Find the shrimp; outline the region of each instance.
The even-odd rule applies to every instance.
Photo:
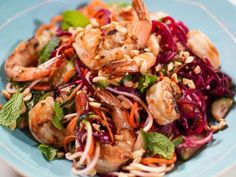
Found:
[[[114,145],[108,144],[102,144],[101,147],[101,153],[98,161],[96,165],[96,170],[100,173],[107,173],[112,172],[117,170],[125,163],[132,158],[132,154],[134,146],[136,139],[133,129],[132,129],[127,120],[128,115],[126,111],[121,108],[119,100],[115,98],[112,94],[104,90],[96,90],[95,94],[100,101],[104,104],[112,108],[112,119],[117,130],[117,134],[115,136],[115,141]]]
[[[141,0],[133,0],[133,6],[138,16],[138,20],[132,22],[128,21],[117,22],[113,22],[100,28],[87,28],[77,34],[75,41],[73,44],[74,49],[76,50],[77,54],[83,63],[92,70],[98,70],[102,69],[106,73],[111,73],[109,72],[118,66],[121,68],[114,71],[122,74],[126,72],[140,72],[138,71],[144,72],[155,64],[160,49],[159,44],[159,39],[155,35],[151,35],[152,26],[148,12],[145,6]],[[115,67],[112,67],[114,63]],[[129,66],[127,68],[123,66]]]
[[[220,65],[220,59],[219,54],[216,48],[210,40],[205,34],[200,31],[194,30],[190,31],[189,31],[187,35],[187,44],[188,46],[192,51],[194,53],[203,60],[208,59],[214,69],[218,69]]]
[[[54,110],[54,99],[51,97],[47,97],[46,99],[41,101],[36,104],[32,110],[30,110],[29,115],[29,127],[32,134],[35,138],[35,139],[41,143],[46,144],[53,145],[58,147],[62,146],[62,143],[65,136],[65,132],[62,130],[57,129],[52,123],[52,119],[55,113]]]
[[[170,123],[180,118],[180,115],[178,107],[176,101],[176,99],[180,96],[181,92],[179,87],[176,83],[172,81],[167,77],[165,77],[162,81],[158,82],[148,89],[146,96],[146,98],[150,112],[152,113],[155,120],[159,125],[165,125]]]
[[[37,67],[31,67],[37,65],[38,61],[39,54],[41,50],[46,44],[49,40],[50,36],[46,37],[44,36],[42,37],[34,37],[30,39],[19,44],[15,50],[13,52],[8,58],[5,63],[5,71],[8,77],[15,81],[23,82],[24,81],[31,81],[39,79],[47,76],[50,75],[52,66],[57,62],[59,58],[56,58],[52,59],[45,63]]]

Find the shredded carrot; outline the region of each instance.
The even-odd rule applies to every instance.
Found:
[[[66,135],[70,136],[68,135],[74,135],[75,133],[76,125],[78,117],[74,117],[69,123],[66,128]]]
[[[70,136],[66,136],[63,141],[63,146],[65,151],[68,152],[67,144],[68,144],[74,141],[75,140],[75,136],[73,135],[68,135]]]
[[[51,89],[51,86],[49,85],[35,85],[32,89],[32,90],[39,91],[47,91]]]
[[[94,137],[92,135],[91,145],[89,150],[88,153],[88,154],[91,158],[94,152]]]
[[[92,107],[91,109],[92,109],[94,113],[101,117],[104,121],[105,125],[107,129],[112,142],[114,142],[114,136],[111,129],[110,128],[106,118],[104,114],[98,109]]]
[[[132,107],[131,110],[129,117],[129,122],[132,128],[137,128],[138,126],[136,122],[135,121],[135,111],[137,110],[138,106],[137,102],[135,102]]]
[[[61,22],[63,19],[64,18],[60,15],[56,16],[51,19],[50,25],[54,27],[55,27],[57,23]]]
[[[141,161],[142,164],[147,165],[158,163],[159,164],[165,164],[170,165],[176,162],[177,158],[175,153],[174,152],[173,158],[170,160],[158,158],[143,158]]]
[[[49,24],[44,24],[46,25],[41,25],[37,30],[35,34],[36,37],[43,35],[42,34],[45,30],[49,30],[51,27],[51,25]]]
[[[68,83],[69,81],[75,73],[75,68],[74,68],[70,70],[64,74],[63,79],[64,83]]]

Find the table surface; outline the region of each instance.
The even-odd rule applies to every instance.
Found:
[[[2,160],[0,158],[0,166],[1,176],[4,177],[23,177],[20,175],[16,173],[18,172],[16,172],[10,167]],[[236,0],[227,0],[230,2],[236,6]],[[10,15],[15,13],[13,12],[11,12],[11,14],[9,14],[9,17],[12,16]],[[22,9],[18,9],[18,10],[22,10],[26,7],[22,7]],[[2,3],[1,0],[0,1],[0,7]],[[3,20],[2,18],[1,20]],[[32,4],[32,1],[31,2]]]

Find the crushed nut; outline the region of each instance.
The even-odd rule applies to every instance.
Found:
[[[137,50],[131,50],[131,56],[135,56],[139,55],[139,51]]]
[[[91,24],[95,27],[99,27],[99,24],[95,18],[91,18],[90,20]]]
[[[171,71],[174,67],[174,66],[173,62],[172,62],[168,64],[167,69],[169,71]]]
[[[183,64],[181,62],[175,61],[174,64],[175,67],[181,66]]]
[[[196,66],[194,69],[194,73],[196,74],[200,74],[201,73],[201,69],[200,66]]]
[[[171,80],[175,82],[176,83],[180,82],[179,81],[176,73],[175,73],[171,76]]]
[[[194,61],[194,57],[192,56],[190,56],[186,58],[185,63],[192,63]]]
[[[159,64],[155,67],[155,71],[158,72],[161,70],[162,66],[163,65]]]
[[[124,86],[127,87],[132,87],[133,86],[133,82],[131,81],[125,80],[124,82]]]
[[[100,129],[100,125],[99,125],[95,123],[93,123],[92,126],[95,130],[99,131]]]
[[[100,108],[101,107],[101,103],[95,102],[89,102],[89,105],[92,107],[96,108]]]
[[[194,82],[193,81],[189,79],[183,78],[183,84],[186,85],[191,89],[195,89],[196,88]]]

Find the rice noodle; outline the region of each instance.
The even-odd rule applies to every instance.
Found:
[[[165,172],[159,173],[148,172],[144,172],[136,170],[131,170],[130,172],[136,176],[151,177],[161,177],[165,175]]]
[[[65,115],[64,118],[63,122],[65,123],[68,122],[73,118],[78,116],[78,113],[70,113],[72,114]]]
[[[157,173],[161,173],[166,172],[166,170],[167,166],[164,164],[160,166],[151,167],[149,166],[143,165],[139,163],[131,163],[130,165],[125,168],[125,169],[132,170],[136,170],[138,169],[144,171]]]
[[[82,156],[82,152],[76,152],[72,154],[70,152],[65,154],[66,159],[71,160],[73,160],[77,158]]]
[[[92,142],[92,129],[91,125],[88,121],[84,121],[85,127],[86,125],[87,135],[85,148],[81,157],[78,163],[78,164],[82,165],[83,164],[85,160],[88,155],[89,150]]]
[[[153,117],[149,110],[148,109],[146,105],[140,98],[133,94],[122,91],[119,91],[110,87],[106,87],[107,90],[111,92],[115,93],[119,95],[126,95],[124,96],[130,97],[132,98],[140,104],[145,110],[148,114],[148,117],[145,123],[145,127],[142,129],[146,132],[150,130],[153,124]]]
[[[81,170],[78,170],[74,168],[72,168],[72,172],[77,175],[87,175],[95,166],[99,158],[100,152],[100,146],[97,142],[96,144],[96,148],[94,157],[92,161],[88,164],[87,163],[87,167]]]

